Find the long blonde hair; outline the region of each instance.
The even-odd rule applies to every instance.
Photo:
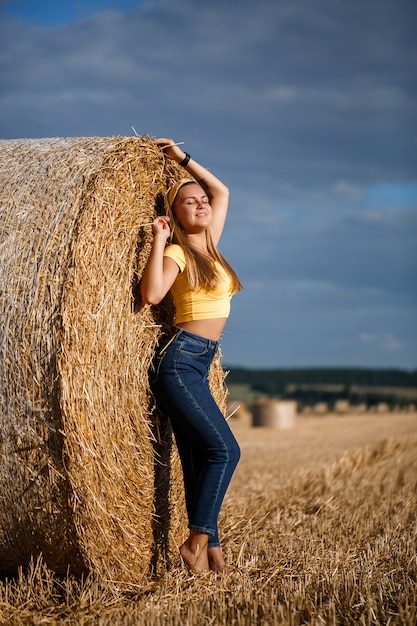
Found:
[[[194,180],[183,180],[181,185],[175,184],[176,190],[172,188],[168,192],[165,198],[165,206],[167,215],[170,217],[170,227],[171,231],[170,242],[179,245],[184,251],[186,262],[186,269],[188,282],[192,290],[196,290],[201,286],[210,289],[214,289],[217,285],[220,279],[215,267],[213,261],[217,261],[221,266],[230,276],[232,283],[232,293],[234,294],[241,290],[242,286],[237,274],[218,250],[213,240],[209,226],[205,231],[208,256],[192,245],[189,240],[175,213],[175,201],[177,197],[179,189],[186,185],[195,184]]]

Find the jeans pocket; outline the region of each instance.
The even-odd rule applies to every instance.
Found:
[[[179,351],[184,354],[193,357],[200,357],[205,355],[208,351],[207,347],[203,345],[196,343],[188,342],[182,345],[181,344]]]

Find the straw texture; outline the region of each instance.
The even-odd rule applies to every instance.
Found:
[[[32,555],[42,553],[49,566],[58,571],[92,571],[104,581],[122,589],[135,589],[150,571],[170,564],[184,533],[182,478],[168,420],[154,413],[147,374],[161,333],[172,324],[173,307],[168,296],[158,308],[141,304],[136,289],[151,246],[151,229],[146,226],[160,209],[166,188],[184,175],[184,170],[169,161],[148,137],[130,138],[112,137],[0,141],[1,215],[0,232],[0,437],[0,569],[3,574],[27,563]],[[212,391],[225,411],[224,373],[219,362],[212,367]]]

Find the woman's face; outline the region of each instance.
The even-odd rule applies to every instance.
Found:
[[[207,194],[199,184],[195,183],[182,186],[178,193],[173,206],[173,213],[184,230],[188,233],[196,233],[205,230],[211,223],[212,215],[212,211]]]

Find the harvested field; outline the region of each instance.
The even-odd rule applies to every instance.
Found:
[[[411,625],[417,622],[417,498],[417,414],[412,414],[298,417],[295,428],[285,431],[249,427],[243,420],[233,422],[233,428],[242,447],[242,458],[223,507],[221,525],[225,555],[237,567],[229,576],[192,575],[179,564],[148,583],[138,594],[119,594],[101,586],[97,579],[59,578],[39,560],[17,578],[0,582],[0,623],[15,625],[26,623],[160,625],[234,624],[238,625],[313,624]]]

